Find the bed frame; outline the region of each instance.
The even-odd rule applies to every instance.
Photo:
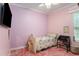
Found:
[[[56,45],[56,42],[54,41],[52,41],[56,39],[56,37],[54,37],[54,39],[49,39],[46,37],[46,39],[40,39],[39,41],[36,37],[33,36],[32,34],[29,36],[29,38],[28,38],[28,42],[27,41],[28,49],[30,52],[36,53],[38,51]],[[40,49],[41,46],[43,47]],[[42,42],[41,44],[40,42]],[[41,41],[40,40],[41,40]],[[40,43],[40,44],[39,43]]]

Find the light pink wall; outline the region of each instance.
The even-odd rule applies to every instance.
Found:
[[[72,13],[69,13],[69,11],[66,7],[65,9],[60,9],[53,12],[53,11],[50,12],[48,16],[48,32],[51,32],[61,34],[63,35],[64,34],[63,31],[63,27],[65,26],[69,26],[69,34],[67,35],[72,35],[72,37],[74,32],[73,31],[73,24]]]
[[[13,5],[10,5],[12,13],[12,21],[11,34],[11,48],[13,48],[25,46],[25,45],[27,41],[28,36],[32,33],[33,34],[36,36],[42,36],[46,34],[47,34],[47,15],[36,12],[28,9],[24,9]]]

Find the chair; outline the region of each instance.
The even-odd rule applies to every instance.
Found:
[[[71,52],[77,54],[79,54],[79,42],[73,42],[71,45]]]

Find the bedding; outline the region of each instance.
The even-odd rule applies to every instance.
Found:
[[[57,34],[51,34],[49,35],[48,33],[48,35],[41,37],[36,37],[33,35],[28,36],[31,37],[27,40],[29,41],[27,42],[32,44],[28,44],[28,49],[33,52],[36,53],[38,51],[42,50],[42,49],[50,47],[56,45],[56,40]]]

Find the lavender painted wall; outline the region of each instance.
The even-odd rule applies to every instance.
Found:
[[[47,15],[36,12],[28,9],[23,9],[23,8],[12,5],[10,5],[10,6],[12,13],[12,21],[11,34],[11,48],[13,48],[25,46],[25,45],[27,41],[28,36],[32,33],[33,34],[36,36],[42,36],[46,34],[47,34]]]

